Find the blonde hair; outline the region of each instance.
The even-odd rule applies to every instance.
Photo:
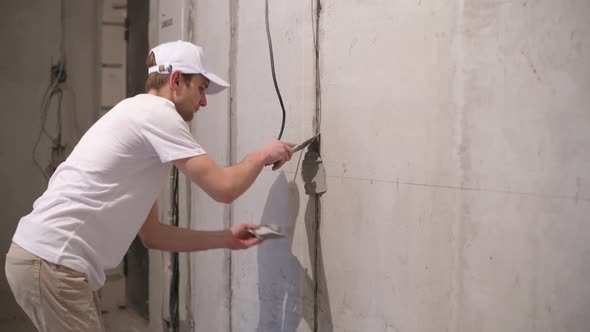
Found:
[[[145,86],[145,91],[147,92],[153,89],[158,90],[165,86],[169,80],[170,74],[152,73],[148,75]],[[148,68],[156,65],[155,56],[151,51],[146,60],[146,64]],[[181,74],[182,81],[187,85],[189,85],[191,81],[194,74]]]

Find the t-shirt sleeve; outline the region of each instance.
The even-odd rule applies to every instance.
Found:
[[[206,152],[195,140],[189,130],[188,126],[176,112],[175,110],[166,109],[152,112],[145,120],[140,131],[148,143],[152,147],[162,163],[185,158],[206,154]]]

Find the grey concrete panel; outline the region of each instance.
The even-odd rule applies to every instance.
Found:
[[[412,185],[404,185],[393,182],[334,177],[328,177],[330,191],[322,198],[321,241],[321,256],[325,278],[320,299],[322,313],[318,318],[320,331],[437,331],[449,325],[452,307],[451,303],[454,260],[454,245],[453,224],[457,217],[456,205],[460,193],[449,189]],[[322,324],[328,320],[332,321],[333,327]]]
[[[587,221],[590,206],[588,202],[551,198],[543,198],[526,195],[482,192],[467,192],[462,194],[458,265],[458,287],[456,293],[458,300],[456,331],[585,331],[590,323],[587,315],[590,302],[590,287],[586,281],[590,277],[588,237],[590,226]]]
[[[300,173],[298,155],[284,169],[285,173],[273,172],[266,168],[251,189],[233,204],[232,223],[249,222],[279,224],[286,228],[287,239],[270,241],[251,251],[232,253],[232,331],[312,331],[314,326],[314,290],[313,269],[315,250],[315,235],[311,230],[315,221],[315,208],[309,205],[299,173],[294,183],[295,172]],[[278,135],[281,121],[281,111],[272,80],[264,16],[264,0],[247,3],[240,2],[236,9],[235,56],[235,80],[232,95],[234,102],[234,112],[232,132],[234,145],[234,161],[240,160],[249,153]],[[269,1],[269,16],[274,52],[277,78],[285,104],[287,115],[283,139],[296,143],[312,136],[315,111],[315,90],[312,15],[309,2],[296,3],[285,1]]]
[[[455,137],[452,80],[454,65],[452,57],[451,32],[454,14],[453,4],[445,1],[406,3],[386,1],[375,1],[360,5],[354,1],[324,1],[320,28],[322,95],[322,155],[328,174],[429,184],[452,185],[457,182],[456,159],[453,149]]]
[[[229,252],[221,250],[191,254],[191,309],[196,331],[230,331],[230,269]],[[204,60],[205,68],[231,83],[230,44],[230,5],[228,1],[194,1],[189,18],[189,36],[192,36],[192,41],[204,48]],[[221,93],[207,98],[208,105],[200,109],[191,124],[194,136],[213,159],[222,166],[230,165],[230,89]],[[195,229],[208,230],[228,228],[230,222],[230,211],[228,206],[216,202],[200,189],[193,185],[192,193],[191,227]]]
[[[264,172],[250,191],[236,204],[235,213],[238,222],[249,222],[278,225],[287,238],[266,241],[255,249],[232,254],[232,326],[234,331],[312,331],[314,324],[315,286],[314,278],[315,246],[315,211],[314,200],[308,200],[304,193],[301,177],[293,183],[294,173],[283,173],[278,176],[269,172]]]
[[[265,169],[256,184],[228,210],[195,191],[193,197],[194,224],[212,228],[238,222],[277,223],[287,227],[289,238],[228,255],[213,252],[194,255],[194,311],[205,330],[242,331],[312,331],[366,331],[584,331],[589,324],[590,291],[586,284],[590,273],[588,235],[590,112],[589,2],[581,0],[516,2],[445,0],[408,2],[324,0],[320,17],[320,50],[321,96],[315,94],[311,3],[271,1],[270,10],[277,74],[288,112],[285,139],[298,142],[312,135],[317,97],[321,97],[321,151],[328,179],[328,190],[317,203],[304,194],[298,162],[289,163],[282,174]],[[215,49],[213,65],[233,79],[229,102],[211,98],[209,107],[196,117],[197,140],[220,162],[236,162],[277,134],[281,112],[271,80],[264,22],[264,0],[244,2],[196,2],[196,40]],[[210,112],[228,106],[228,116]]]
[[[462,184],[470,187],[569,197],[588,198],[590,155],[586,152],[590,150],[590,115],[588,111],[590,82],[589,50],[587,46],[590,41],[590,24],[587,19],[590,5],[584,1],[503,3],[484,1],[466,2],[459,44],[461,59],[457,59],[458,79],[462,80],[462,105],[458,109],[458,120],[462,129],[461,164],[463,175]]]
[[[409,186],[444,192],[454,198],[443,203],[450,213],[443,220],[447,227],[440,230],[453,246],[437,251],[441,271],[435,284],[423,299],[420,285],[406,285],[407,296],[390,295],[372,311],[371,300],[353,292],[357,285],[372,286],[388,279],[380,275],[369,285],[366,271],[374,272],[356,257],[369,255],[364,246],[373,244],[382,231],[359,235],[358,240],[364,245],[357,253],[345,247],[331,257],[352,257],[351,263],[325,267],[333,322],[338,322],[337,330],[402,330],[438,331],[441,326],[455,331],[492,330],[522,331],[553,330],[581,331],[587,324],[583,314],[589,299],[583,280],[587,278],[587,236],[570,231],[576,229],[585,235],[586,183],[589,156],[587,152],[589,119],[587,109],[588,62],[584,45],[588,37],[587,4],[576,2],[503,3],[486,1],[416,4],[380,3],[380,12],[368,4],[338,1],[325,3],[322,25],[323,102],[323,154],[329,176],[341,179],[343,185],[356,181],[399,187]],[[336,239],[328,237],[335,218],[352,232],[359,234],[361,221],[385,214],[385,222],[405,224],[393,215],[412,214],[427,209],[416,204],[421,200],[406,193],[408,203],[395,207],[374,203],[396,195],[372,188],[339,190],[340,197],[334,197],[334,181],[328,181],[332,190],[322,198],[322,250],[326,256]],[[475,231],[482,220],[493,219],[496,212],[508,226]],[[567,247],[539,249],[539,244],[554,237],[569,239]],[[341,216],[330,202],[356,200],[360,202]],[[393,274],[398,277],[412,271],[413,279],[422,280],[429,272],[403,267]],[[340,97],[376,81],[353,102]],[[539,220],[551,225],[553,232],[531,235]],[[484,256],[485,246],[498,246],[501,263],[493,264],[495,255]],[[562,276],[567,261],[574,261],[574,272]],[[417,256],[412,261],[431,268],[427,258]],[[396,307],[403,303],[409,314],[396,316]],[[433,227],[407,237],[415,242]],[[404,101],[408,107],[403,116],[396,106]],[[562,288],[569,297],[555,295],[557,287]],[[538,250],[553,258],[548,262],[543,261]],[[423,251],[435,243],[418,243]],[[343,83],[345,69],[352,84]],[[387,307],[391,315],[382,315],[381,307]],[[517,207],[527,200],[528,208]],[[519,286],[511,283],[516,274]],[[501,197],[502,203],[489,197]],[[348,57],[342,56],[348,46]],[[547,79],[539,78],[541,70]],[[367,294],[378,294],[370,288]]]

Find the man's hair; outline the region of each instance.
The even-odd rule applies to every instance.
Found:
[[[170,75],[168,74],[161,74],[156,72],[149,74],[146,81],[145,90],[147,92],[153,89],[159,90],[166,85],[169,79]],[[151,51],[147,58],[146,63],[147,67],[149,68],[156,65],[155,56]],[[187,85],[189,85],[192,78],[195,74],[181,74],[181,78],[183,82]]]

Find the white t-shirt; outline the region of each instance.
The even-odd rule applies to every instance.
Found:
[[[82,138],[65,162],[60,165],[51,178],[44,194],[34,202],[33,211],[21,219],[13,239],[15,243],[34,254],[50,262],[63,265],[87,274],[90,288],[97,289],[105,282],[105,269],[114,268],[120,263],[134,238],[143,224],[152,205],[158,197],[171,166],[171,161],[207,153],[191,136],[188,126],[177,112],[173,103],[165,98],[147,94],[142,94],[122,101],[92,126]]]

